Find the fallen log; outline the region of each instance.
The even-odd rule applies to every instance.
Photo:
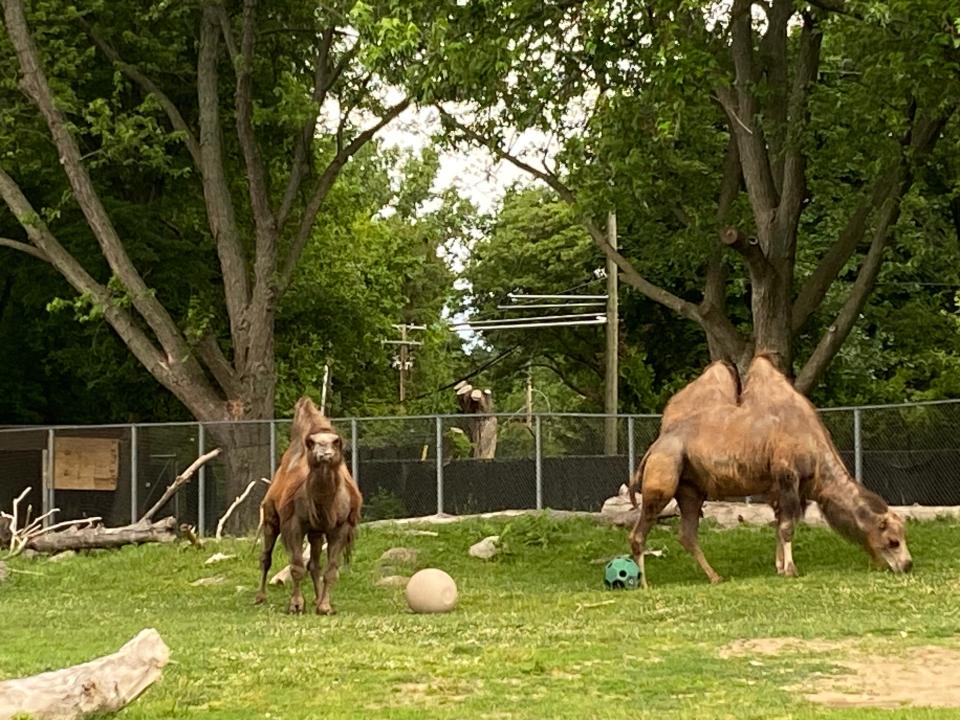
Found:
[[[116,652],[82,664],[29,677],[0,682],[0,720],[9,720],[15,717],[29,717],[38,720],[72,720],[90,715],[117,711],[129,704],[161,676],[161,670],[169,661],[169,649],[153,628],[143,630]]]
[[[27,542],[25,547],[40,553],[50,554],[70,550],[117,548],[125,545],[155,542],[163,543],[176,541],[178,536],[176,519],[171,516],[155,523],[141,522],[131,525],[113,528],[97,526],[78,529],[74,527],[60,532],[53,532],[32,538]]]

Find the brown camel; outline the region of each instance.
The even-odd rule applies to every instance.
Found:
[[[261,580],[255,601],[258,605],[266,600],[266,584],[277,536],[281,536],[290,556],[290,569],[293,588],[288,610],[292,613],[303,613],[304,601],[300,585],[304,576],[303,541],[306,536],[310,544],[309,570],[316,594],[316,613],[324,615],[335,614],[330,602],[330,593],[338,577],[341,558],[349,559],[362,506],[362,496],[344,462],[341,437],[308,397],[299,398],[295,408],[290,444],[283,456],[270,487],[261,505],[261,526],[264,544],[261,556]],[[320,560],[324,538],[327,543],[327,560],[320,584]]]
[[[904,522],[883,500],[850,477],[812,404],[796,391],[768,359],[760,355],[752,361],[738,404],[719,384],[716,363],[676,396],[695,399],[674,406],[663,424],[660,435],[647,452],[631,480],[631,494],[640,486],[643,498],[641,514],[630,536],[632,552],[643,572],[643,553],[647,535],[661,510],[675,496],[681,513],[680,542],[693,556],[712,583],[721,579],[705,559],[697,539],[700,511],[704,500],[765,494],[777,516],[776,568],[780,575],[797,575],[792,553],[793,531],[809,500],[816,500],[829,524],[847,538],[862,545],[876,561],[899,573],[911,570],[912,562],[906,543]]]

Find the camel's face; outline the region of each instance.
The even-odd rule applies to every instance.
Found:
[[[912,559],[907,546],[904,520],[892,511],[888,510],[877,515],[867,530],[866,540],[868,549],[877,561],[891,570],[898,573],[909,572],[912,568]]]
[[[335,465],[343,460],[342,450],[342,440],[336,432],[322,431],[308,435],[305,441],[308,462],[313,468],[325,464]]]

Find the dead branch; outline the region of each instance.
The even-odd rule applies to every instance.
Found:
[[[217,448],[199,457],[171,483],[163,495],[140,519],[137,523],[144,523],[152,519],[153,515],[184,485],[189,481],[195,471],[201,466],[221,453],[221,449]]]
[[[202,549],[202,542],[197,535],[195,527],[185,523],[180,525],[179,529],[181,536],[186,538],[190,542],[192,546],[199,550]]]
[[[149,628],[139,633],[116,652],[79,665],[29,677],[0,682],[0,718],[31,717],[64,720],[115,712],[129,704],[160,677],[162,668],[169,662],[169,649],[155,629]]]
[[[216,531],[215,538],[218,542],[222,539],[222,532],[226,522],[232,513],[248,496],[257,482],[262,482],[269,485],[270,481],[265,478],[260,478],[259,480],[251,481],[241,495],[237,496],[231,505],[227,509],[223,515],[218,521]]]
[[[80,529],[77,525],[85,521],[76,521],[73,526],[66,530],[30,538],[24,548],[40,553],[51,554],[69,550],[110,549],[132,544],[175,542],[178,536],[176,518],[168,517],[154,523],[141,521],[135,524],[114,528],[107,528],[100,526],[92,526]]]
[[[17,526],[18,514],[18,506],[22,499],[31,491],[32,487],[26,487],[21,493],[13,502],[13,508],[12,519],[10,525],[10,531],[12,534],[10,545],[10,550],[12,550],[14,546],[14,538],[16,538],[18,530]]]

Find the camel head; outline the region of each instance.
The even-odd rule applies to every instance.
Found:
[[[892,511],[883,498],[851,480],[822,493],[817,501],[830,526],[848,539],[863,546],[877,564],[899,574],[912,570],[912,559],[907,547],[905,523],[899,515]]]
[[[341,436],[331,429],[324,429],[307,435],[304,441],[307,455],[307,462],[314,469],[325,465],[330,466],[335,466],[343,461],[343,449]]]
[[[863,543],[878,564],[885,566],[894,572],[900,573],[909,572],[912,568],[912,558],[907,547],[905,522],[898,514],[886,507],[882,512],[857,512],[858,524],[864,534]]]

